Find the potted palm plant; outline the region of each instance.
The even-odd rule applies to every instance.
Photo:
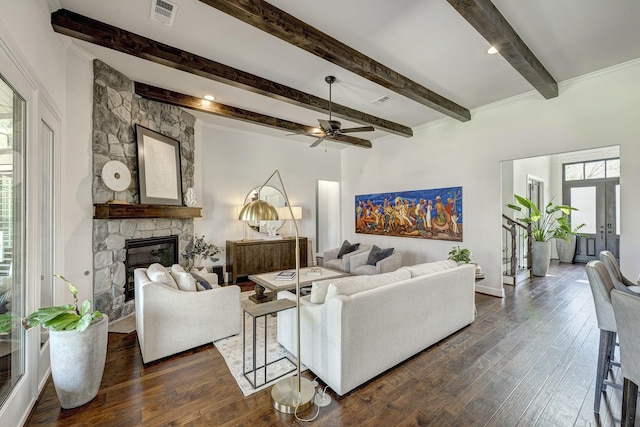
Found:
[[[558,218],[558,230],[556,234],[556,246],[559,262],[572,263],[575,255],[576,247],[576,238],[580,235],[579,230],[586,225],[583,223],[572,229],[568,215],[563,214],[562,216]]]
[[[578,209],[567,205],[555,205],[550,201],[541,212],[534,202],[527,198],[515,194],[514,196],[518,204],[507,204],[506,206],[522,214],[519,220],[527,224],[531,224],[532,236],[533,240],[532,245],[532,274],[535,276],[546,276],[549,267],[551,256],[551,239],[554,238],[566,239],[566,228],[570,228],[567,221],[568,215],[573,211]]]
[[[58,306],[41,308],[35,311],[22,321],[23,327],[28,330],[39,325],[50,330],[50,357],[53,382],[62,408],[66,409],[78,407],[90,401],[97,395],[105,365],[108,336],[108,317],[96,310],[91,312],[91,302],[86,300],[78,307],[77,291],[76,287],[64,277],[59,275],[53,275],[66,283],[74,299],[74,303]]]

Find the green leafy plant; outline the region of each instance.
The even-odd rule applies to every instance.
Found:
[[[10,312],[0,314],[0,334],[8,334],[13,328],[15,323],[15,319],[14,315]]]
[[[54,274],[54,276],[62,280],[68,285],[69,289],[73,296],[74,303],[51,307],[41,308],[34,312],[22,321],[23,327],[28,330],[39,325],[54,331],[73,330],[80,332],[85,330],[95,321],[103,317],[102,313],[98,311],[89,312],[91,308],[91,302],[85,299],[79,308],[78,306],[77,289],[69,280],[60,275]]]
[[[573,228],[571,226],[568,215],[564,214],[562,216],[557,218],[558,227],[557,228],[556,234],[554,237],[563,239],[564,240],[569,240],[570,237],[575,236],[580,236],[579,230],[587,224],[583,223]]]
[[[578,209],[567,205],[554,205],[551,201],[546,205],[543,211],[540,211],[534,202],[527,198],[515,194],[514,196],[519,205],[507,204],[506,206],[522,214],[519,220],[532,226],[532,235],[535,241],[545,242],[555,237],[567,240],[576,231],[584,225],[584,223],[572,230],[568,220],[571,212]]]
[[[211,243],[205,242],[205,238],[203,234],[201,237],[195,236],[194,241],[183,251],[182,256],[188,260],[193,260],[194,267],[201,266],[202,260],[208,259],[214,263],[220,259],[214,256],[222,250],[220,248]]]
[[[450,251],[448,255],[449,255],[448,259],[456,262],[460,262],[469,263],[471,259],[472,254],[470,250],[466,248],[461,248],[458,244]]]

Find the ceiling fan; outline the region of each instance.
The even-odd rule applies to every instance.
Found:
[[[329,85],[329,120],[319,119],[318,120],[321,129],[324,133],[324,135],[317,139],[310,147],[315,147],[327,138],[335,137],[343,134],[359,132],[375,131],[374,127],[370,126],[357,127],[342,129],[341,126],[341,122],[336,120],[332,120],[332,108],[331,87],[336,79],[334,76],[326,76],[325,80]]]

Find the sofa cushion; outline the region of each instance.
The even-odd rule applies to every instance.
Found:
[[[348,296],[386,285],[410,279],[411,277],[407,271],[395,271],[393,272],[370,276],[354,276],[336,280],[332,283],[329,284],[326,295],[326,299],[339,295],[344,295]]]
[[[421,276],[432,273],[446,270],[457,267],[457,262],[450,260],[446,260],[442,261],[439,261],[427,263],[419,264],[411,266],[405,266],[400,269],[409,271],[412,277],[416,277]]]
[[[186,272],[186,271],[181,265],[177,264],[173,264],[170,269],[171,274],[172,273],[175,273]]]
[[[339,279],[328,279],[317,281],[312,282],[310,298],[310,302],[316,304],[320,304],[324,303],[329,285]]]
[[[189,273],[185,272],[175,272],[177,273],[172,272],[171,274],[176,282],[179,289],[185,291],[193,292],[197,291],[197,287],[195,278]]]
[[[357,267],[351,269],[351,274],[354,275],[364,276],[365,275],[374,275],[378,274],[378,268],[374,265],[364,264]]]
[[[168,270],[162,265],[158,263],[154,263],[149,266],[147,270],[147,277],[152,281],[162,283],[179,290],[177,283],[173,278]]]
[[[348,240],[345,240],[342,245],[338,253],[337,258],[340,259],[346,254],[356,251],[359,247],[360,243],[351,244]]]
[[[394,248],[390,248],[382,249],[375,245],[374,244],[371,250],[370,249],[369,255],[367,260],[367,264],[370,265],[375,266],[377,262],[393,254]]]

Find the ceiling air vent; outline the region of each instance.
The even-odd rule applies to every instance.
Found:
[[[155,21],[161,23],[165,25],[172,26],[174,21],[177,9],[176,5],[168,1],[164,0],[152,0],[151,5],[151,14],[150,18]]]
[[[371,102],[371,103],[378,104],[382,104],[387,102],[391,100],[392,98],[386,95],[384,95],[372,101]]]

